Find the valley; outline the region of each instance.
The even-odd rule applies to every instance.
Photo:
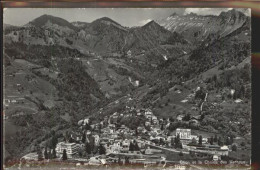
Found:
[[[251,46],[250,17],[234,9],[215,16],[200,16],[196,14],[179,15],[174,14],[164,19],[150,22],[142,26],[133,28],[125,27],[107,17],[100,18],[90,23],[80,22],[69,22],[64,19],[48,15],[40,16],[22,27],[6,25],[4,32],[4,91],[5,139],[6,161],[19,158],[30,152],[35,152],[37,147],[44,148],[53,136],[53,130],[60,142],[68,131],[78,131],[78,121],[86,119],[90,119],[92,125],[98,124],[114,114],[119,114],[121,118],[114,124],[118,129],[122,124],[134,132],[138,127],[146,129],[145,121],[140,118],[137,126],[134,120],[148,110],[161,121],[155,128],[162,128],[165,136],[172,136],[178,128],[192,129],[198,136],[202,134],[209,138],[213,133],[226,138],[242,137],[243,146],[237,148],[250,152],[251,116],[251,71],[250,56]],[[233,159],[242,159],[243,152]],[[130,114],[129,123],[125,123]]]

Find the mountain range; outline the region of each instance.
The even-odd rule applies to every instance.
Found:
[[[189,113],[194,115],[201,114],[198,110],[191,108],[198,108],[197,103],[193,101],[185,103],[180,101],[186,100],[188,95],[193,94],[198,86],[205,88],[209,95],[209,100],[214,100],[216,95],[226,96],[228,90],[233,89],[239,91],[238,96],[243,99],[250,102],[249,96],[245,95],[247,88],[246,84],[250,83],[248,76],[250,72],[247,66],[250,62],[251,34],[250,17],[234,9],[215,16],[203,16],[192,13],[185,15],[173,14],[166,18],[156,21],[151,21],[143,26],[130,28],[123,26],[107,17],[100,18],[89,23],[79,21],[75,22],[69,22],[64,19],[48,15],[41,16],[22,26],[4,25],[5,100],[13,101],[12,97],[16,96],[18,102],[5,105],[5,115],[9,117],[7,125],[11,127],[16,126],[15,130],[8,132],[6,149],[12,156],[29,152],[31,147],[37,143],[43,144],[44,139],[40,136],[54,129],[60,132],[67,128],[73,128],[79,120],[85,117],[89,117],[96,121],[117,111],[124,113],[125,107],[144,108],[150,108],[154,114],[161,118],[173,117],[179,114]],[[229,120],[233,120],[234,116],[230,114],[227,118],[213,125],[209,123],[220,110],[213,110],[211,115],[207,115],[210,119],[206,119],[203,123],[207,124],[206,128],[220,133],[225,132],[225,128],[217,128],[224,126]],[[245,117],[234,104],[223,104],[222,108],[231,108],[238,109],[236,118]],[[229,132],[239,134],[241,133],[230,127]],[[245,111],[249,105],[244,105]]]

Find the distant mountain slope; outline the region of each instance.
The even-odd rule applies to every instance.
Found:
[[[8,24],[3,23],[3,33],[6,34],[7,34],[13,31],[18,29],[20,27],[16,26],[15,26]]]
[[[6,48],[5,53],[9,56],[15,56],[15,58],[22,59],[35,63],[50,70],[50,72],[46,75],[41,72],[43,71],[35,71],[36,74],[47,81],[49,81],[58,89],[60,98],[64,98],[66,100],[73,100],[70,98],[74,98],[80,99],[79,103],[84,103],[86,107],[91,107],[96,104],[96,102],[104,99],[104,95],[100,91],[98,85],[87,73],[79,60],[76,60],[76,58],[82,55],[76,50],[74,50],[60,46],[51,47],[38,45],[27,46],[23,44],[16,44],[15,48],[7,44],[5,47]],[[53,78],[51,72],[56,74]],[[91,96],[95,96],[94,100]],[[76,89],[77,92],[72,92]]]
[[[233,65],[236,65],[241,62],[246,58],[250,56],[250,49],[251,51],[250,42],[251,44],[249,36],[251,35],[250,30],[250,22],[249,20],[246,22],[240,27],[224,37],[216,38],[215,37],[206,39],[205,41],[200,47],[193,51],[192,55],[190,57],[191,60],[204,61],[206,60],[209,63],[213,64],[221,60],[225,66],[225,67],[229,67]],[[228,57],[223,57],[225,56],[230,56]]]
[[[7,24],[3,23],[3,28],[4,30],[9,29],[17,27],[9,24]]]
[[[153,21],[152,21],[143,26],[131,29],[126,41],[127,43],[125,47],[125,48],[130,49],[135,52],[138,51],[147,50],[152,49],[157,47],[161,44],[167,40],[167,39],[171,34],[171,32],[165,29]]]
[[[70,23],[76,27],[81,28],[87,27],[86,26],[90,23],[85,22],[77,21],[73,22]]]
[[[106,17],[105,17],[98,19],[87,25],[83,30],[83,35],[82,37],[84,41],[86,46],[90,49],[96,52],[104,54],[105,53],[112,53],[119,52],[122,50],[122,46],[124,43],[124,39],[127,34],[127,29],[114,21]]]
[[[95,25],[96,24],[102,23],[108,25],[115,25],[123,27],[120,25],[120,24],[113,20],[107,17],[104,17],[97,19],[91,23]]]
[[[203,16],[192,13],[186,15],[182,15],[174,14],[164,19],[158,20],[157,22],[168,30],[177,32],[184,36],[187,39],[191,41],[201,41],[205,39],[208,35],[212,34],[216,34],[222,36],[222,37],[227,35],[240,27],[245,23],[248,18],[248,17],[241,12],[234,9],[231,10],[226,12],[222,12],[219,16],[207,15],[209,16]]]
[[[138,55],[135,57],[138,58],[149,64],[155,64],[154,67],[159,63],[168,59],[169,58],[181,56],[186,52],[183,51],[190,51],[190,47],[191,47],[188,43],[184,38],[184,37],[175,32],[172,33],[161,26],[154,21],[152,21],[141,27],[131,28],[129,32],[126,40],[126,44],[124,47],[124,52],[129,50],[133,53],[132,56]]]
[[[25,25],[25,26],[29,26],[33,25],[31,26],[42,27],[44,26],[49,22],[53,23],[51,24],[56,24],[63,27],[67,27],[73,30],[75,30],[79,29],[72,24],[66,20],[61,18],[50,15],[45,15],[47,14],[43,15],[37,18]]]
[[[208,70],[212,68],[218,66],[220,70],[227,69],[231,67],[237,65],[250,56],[250,49],[251,51],[250,42],[250,34],[251,36],[250,27],[250,20],[246,20],[243,25],[229,34],[223,37],[219,35],[214,34],[210,34],[196,49],[191,52],[191,54],[186,56],[185,58],[181,58],[178,60],[171,59],[163,64],[162,67],[165,71],[162,76],[169,74],[169,76],[173,74],[182,79],[186,80],[192,77]]]

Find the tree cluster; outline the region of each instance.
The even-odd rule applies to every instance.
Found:
[[[130,142],[129,149],[129,151],[140,151],[140,149],[137,142],[135,140],[132,142]]]

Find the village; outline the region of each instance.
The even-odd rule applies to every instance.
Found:
[[[34,153],[30,153],[22,157],[22,161],[29,161],[33,160],[38,161],[39,159],[46,160],[55,158],[56,160],[65,161],[70,161],[74,162],[78,165],[93,165],[130,164],[155,165],[159,165],[164,166],[168,163],[178,163],[184,160],[190,160],[190,157],[195,157],[199,160],[218,161],[228,156],[230,151],[236,149],[233,144],[233,139],[228,139],[228,142],[220,142],[217,136],[208,138],[201,135],[193,135],[192,129],[184,128],[177,128],[173,133],[169,133],[167,129],[170,126],[171,120],[158,119],[150,109],[144,109],[140,110],[137,110],[135,117],[137,121],[141,119],[144,123],[134,129],[130,129],[127,124],[117,124],[119,117],[130,117],[134,115],[123,115],[116,112],[110,116],[105,116],[102,122],[92,124],[89,118],[86,118],[78,121],[78,128],[70,133],[66,133],[64,139],[59,139],[57,140],[55,149],[51,150],[51,148],[42,148],[40,152]],[[179,114],[176,118],[177,121],[181,122],[184,116]],[[190,119],[196,120],[197,116]],[[172,160],[168,160],[170,156]],[[177,154],[176,158],[173,157]]]

